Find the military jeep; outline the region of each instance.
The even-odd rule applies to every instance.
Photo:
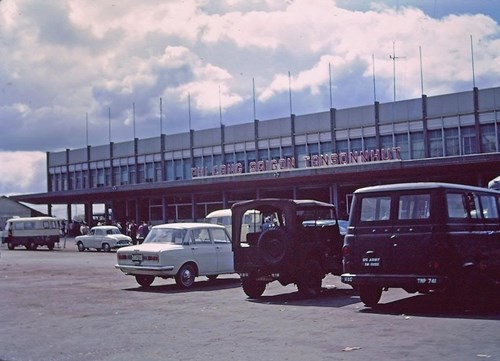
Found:
[[[315,297],[320,294],[322,287],[322,279],[328,274],[340,275],[342,270],[342,238],[339,231],[335,208],[332,204],[311,200],[271,199],[260,199],[235,203],[232,207],[232,238],[235,271],[240,274],[243,290],[249,298],[259,298],[263,293],[268,283],[277,280],[284,286],[293,283],[297,285],[300,294],[306,297]],[[249,219],[255,223],[249,224]]]

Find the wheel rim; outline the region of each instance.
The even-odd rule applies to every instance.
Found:
[[[194,273],[192,268],[188,266],[184,268],[183,268],[180,279],[183,286],[186,287],[190,287],[194,282]]]

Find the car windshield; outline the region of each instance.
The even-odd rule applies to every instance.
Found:
[[[153,228],[148,234],[143,243],[165,243],[182,244],[185,237],[187,231],[185,229],[163,228]]]

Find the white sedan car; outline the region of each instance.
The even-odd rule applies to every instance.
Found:
[[[117,249],[122,247],[131,245],[132,241],[130,237],[123,234],[120,231],[116,226],[96,226],[90,229],[89,234],[78,236],[74,239],[80,253],[87,249],[93,248],[98,251],[102,250],[108,252],[112,249]]]
[[[155,277],[166,278],[175,278],[176,284],[182,288],[192,287],[196,276],[205,276],[212,280],[221,274],[234,273],[233,256],[231,241],[226,229],[220,225],[205,223],[173,223],[160,225],[153,227],[142,244],[122,248],[117,251],[117,262],[116,267],[126,274],[135,276],[137,283],[143,287],[150,287]]]

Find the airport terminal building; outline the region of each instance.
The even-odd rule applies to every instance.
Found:
[[[500,174],[500,88],[476,89],[470,91],[385,103],[376,102],[370,105],[344,109],[331,109],[321,112],[262,121],[256,120],[241,124],[187,132],[129,141],[47,153],[48,189],[46,193],[15,196],[15,200],[36,204],[66,204],[68,211],[68,219],[72,219],[72,204],[84,204],[87,221],[92,220],[92,204],[105,204],[106,215],[122,222],[130,219],[150,221],[154,224],[160,223],[203,219],[210,211],[229,207],[236,201],[260,198],[280,198],[313,199],[334,203],[343,219],[348,216],[351,193],[359,187],[399,182],[436,181],[466,184],[486,187],[489,181]]]

